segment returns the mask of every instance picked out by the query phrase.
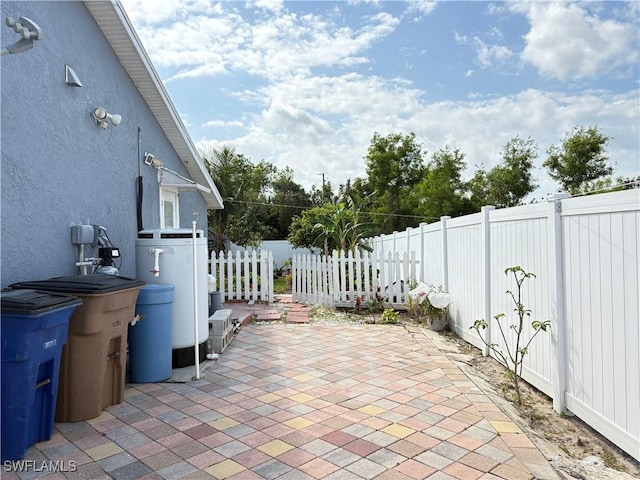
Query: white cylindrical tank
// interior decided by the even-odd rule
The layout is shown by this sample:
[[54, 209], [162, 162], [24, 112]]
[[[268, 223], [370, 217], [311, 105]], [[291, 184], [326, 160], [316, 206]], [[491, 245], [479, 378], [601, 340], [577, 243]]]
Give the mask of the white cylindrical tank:
[[[194, 287], [192, 229], [158, 229], [139, 231], [136, 243], [136, 274], [137, 278], [151, 284], [169, 284], [175, 286], [175, 298], [173, 308], [173, 330], [172, 334], [173, 368], [177, 368], [195, 364], [194, 339]], [[199, 357], [201, 361], [206, 361], [208, 333], [208, 269], [207, 240], [202, 230], [196, 230], [197, 266], [197, 297]]]

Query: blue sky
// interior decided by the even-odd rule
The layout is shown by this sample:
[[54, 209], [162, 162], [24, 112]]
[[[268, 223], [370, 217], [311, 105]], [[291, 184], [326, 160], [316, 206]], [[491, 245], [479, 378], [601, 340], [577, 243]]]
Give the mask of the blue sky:
[[616, 175], [640, 175], [640, 2], [553, 2], [309, 1], [258, 0], [253, 2], [197, 0], [121, 0], [196, 145], [203, 150], [229, 145], [254, 161], [266, 160], [281, 168], [292, 167], [295, 180], [306, 188], [322, 185], [321, 172], [334, 186], [365, 175], [364, 158], [374, 132], [382, 134], [414, 132], [428, 155], [448, 145], [465, 152], [468, 178], [480, 163], [489, 169], [500, 162], [502, 146], [514, 136], [531, 137], [540, 148], [534, 174], [540, 185], [534, 196], [538, 198], [558, 189], [541, 166], [550, 145], [559, 145], [567, 132], [576, 126], [597, 126], [612, 139], [607, 149]]

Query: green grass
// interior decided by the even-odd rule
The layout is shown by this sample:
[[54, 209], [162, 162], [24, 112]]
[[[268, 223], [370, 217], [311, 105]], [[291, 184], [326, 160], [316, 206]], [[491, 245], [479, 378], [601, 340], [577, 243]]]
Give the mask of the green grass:
[[282, 294], [291, 293], [291, 289], [289, 285], [286, 277], [281, 277], [274, 279], [274, 294]]

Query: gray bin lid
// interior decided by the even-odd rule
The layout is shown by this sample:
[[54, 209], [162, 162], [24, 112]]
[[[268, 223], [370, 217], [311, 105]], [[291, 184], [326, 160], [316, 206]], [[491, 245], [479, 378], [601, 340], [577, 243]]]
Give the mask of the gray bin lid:
[[82, 304], [82, 300], [74, 296], [62, 294], [32, 290], [13, 290], [0, 292], [1, 306], [2, 313], [13, 314], [35, 315], [71, 306], [78, 306]]

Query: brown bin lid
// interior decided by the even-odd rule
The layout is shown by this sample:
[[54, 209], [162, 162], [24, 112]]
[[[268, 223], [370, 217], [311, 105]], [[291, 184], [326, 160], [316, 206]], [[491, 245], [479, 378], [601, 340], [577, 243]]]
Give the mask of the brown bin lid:
[[145, 282], [140, 280], [119, 276], [100, 274], [95, 274], [91, 275], [82, 275], [58, 277], [45, 280], [30, 281], [17, 283], [9, 286], [13, 289], [32, 289], [56, 292], [76, 294], [103, 294], [131, 288], [144, 286]]

